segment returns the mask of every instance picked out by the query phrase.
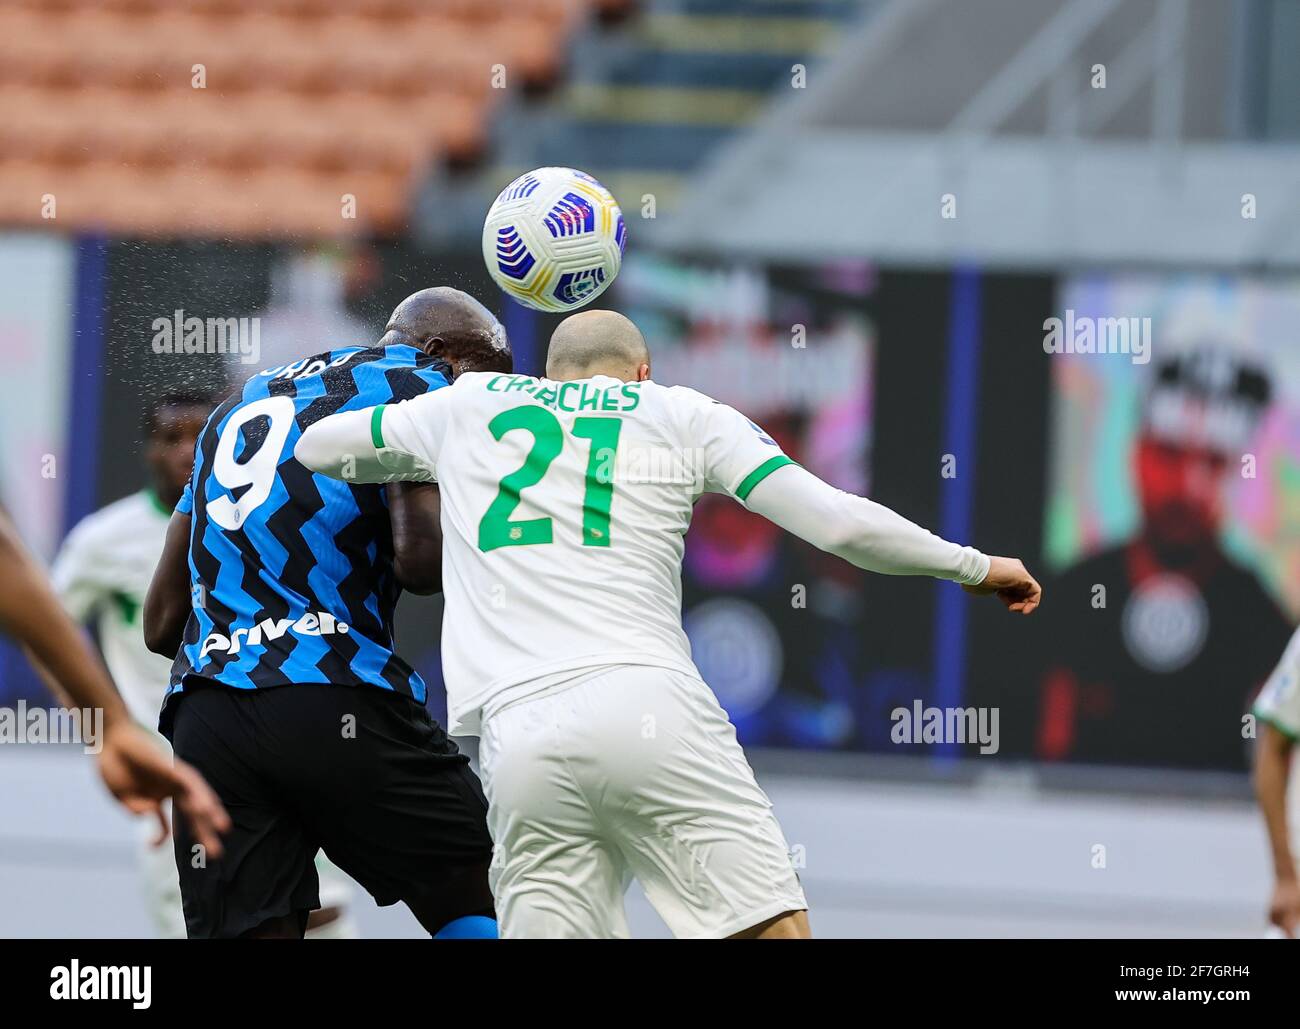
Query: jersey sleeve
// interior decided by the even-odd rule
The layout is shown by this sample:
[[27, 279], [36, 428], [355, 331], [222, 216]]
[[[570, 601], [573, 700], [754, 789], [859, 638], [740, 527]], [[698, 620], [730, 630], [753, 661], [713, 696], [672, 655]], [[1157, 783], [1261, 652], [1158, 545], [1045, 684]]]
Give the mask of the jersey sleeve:
[[889, 575], [925, 575], [969, 585], [981, 584], [989, 573], [990, 559], [976, 549], [950, 543], [880, 504], [833, 487], [795, 464], [772, 476], [765, 476], [753, 489], [745, 504], [752, 510], [800, 538], [863, 569]]
[[692, 391], [685, 391], [692, 404], [687, 445], [696, 449], [700, 455], [705, 491], [728, 494], [743, 503], [757, 484], [777, 469], [794, 463], [766, 432], [735, 409]]
[[187, 482], [180, 498], [173, 512], [184, 515], [192, 515], [194, 504], [194, 498], [192, 480]]
[[1260, 693], [1253, 708], [1256, 718], [1269, 724], [1291, 739], [1300, 741], [1300, 631], [1296, 631], [1278, 666]]
[[[392, 393], [391, 402], [397, 403], [413, 399], [435, 390], [448, 386], [452, 379], [450, 366], [444, 361], [418, 353], [413, 365], [407, 366], [407, 362], [403, 360], [401, 370], [402, 374], [389, 376], [389, 382]], [[396, 349], [404, 351], [410, 348], [390, 348], [390, 352]]]
[[295, 458], [312, 471], [348, 482], [365, 483], [383, 483], [397, 481], [435, 481], [438, 458], [451, 416], [453, 388], [448, 387], [402, 402], [331, 415], [318, 421], [304, 430], [295, 447]]
[[392, 472], [415, 473], [402, 478], [415, 478], [424, 481], [436, 481], [438, 461], [450, 421], [454, 398], [453, 389], [446, 388], [436, 390], [411, 400], [377, 408], [371, 424], [373, 438], [381, 463]]
[[75, 621], [84, 622], [90, 618], [109, 594], [110, 590], [99, 578], [98, 571], [102, 566], [93, 540], [81, 526], [70, 533], [57, 555], [51, 571], [51, 581], [64, 607]]

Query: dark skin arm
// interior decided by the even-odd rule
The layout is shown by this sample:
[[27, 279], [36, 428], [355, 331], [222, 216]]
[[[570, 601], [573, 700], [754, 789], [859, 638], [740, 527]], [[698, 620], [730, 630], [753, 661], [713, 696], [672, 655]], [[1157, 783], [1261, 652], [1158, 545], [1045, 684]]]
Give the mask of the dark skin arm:
[[387, 489], [394, 548], [394, 569], [397, 580], [404, 590], [419, 595], [429, 595], [441, 592], [441, 559], [440, 496], [437, 486], [431, 483], [401, 482], [390, 484]]
[[191, 610], [190, 577], [188, 562], [191, 527], [191, 515], [175, 512], [170, 519], [163, 551], [147, 592], [143, 613], [143, 626], [145, 642], [150, 651], [169, 658], [174, 657], [182, 645], [184, 629]]
[[161, 801], [170, 796], [198, 839], [214, 857], [221, 853], [220, 835], [229, 828], [230, 820], [216, 795], [190, 766], [167, 756], [142, 729], [133, 724], [101, 661], [65, 612], [44, 573], [20, 541], [10, 521], [0, 513], [0, 627], [26, 647], [60, 686], [60, 694], [78, 706], [102, 711], [103, 731], [98, 759], [100, 775], [113, 796], [133, 813], [151, 813], [165, 832], [167, 824]]

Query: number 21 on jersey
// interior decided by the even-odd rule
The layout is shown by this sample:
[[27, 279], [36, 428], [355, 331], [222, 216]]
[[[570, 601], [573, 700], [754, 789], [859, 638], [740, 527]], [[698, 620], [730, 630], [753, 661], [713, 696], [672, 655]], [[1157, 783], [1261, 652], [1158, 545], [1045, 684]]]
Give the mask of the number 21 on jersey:
[[[478, 547], [485, 552], [508, 546], [548, 544], [553, 542], [553, 521], [547, 517], [515, 520], [510, 518], [520, 503], [522, 491], [541, 482], [565, 445], [565, 432], [559, 420], [545, 407], [525, 405], [500, 412], [489, 422], [488, 429], [498, 442], [510, 431], [521, 430], [532, 434], [533, 443], [522, 465], [500, 480], [496, 496], [479, 522]], [[611, 543], [610, 527], [615, 457], [622, 425], [621, 419], [610, 417], [579, 417], [573, 423], [572, 436], [590, 441], [582, 505], [582, 546], [609, 547]]]

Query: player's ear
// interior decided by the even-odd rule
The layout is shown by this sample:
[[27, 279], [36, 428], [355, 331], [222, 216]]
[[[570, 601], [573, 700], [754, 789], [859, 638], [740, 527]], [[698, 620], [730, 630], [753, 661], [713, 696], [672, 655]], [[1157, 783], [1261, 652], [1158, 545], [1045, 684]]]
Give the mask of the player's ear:
[[649, 363], [644, 363], [638, 366], [636, 381], [640, 382], [645, 381], [650, 379], [651, 370]]

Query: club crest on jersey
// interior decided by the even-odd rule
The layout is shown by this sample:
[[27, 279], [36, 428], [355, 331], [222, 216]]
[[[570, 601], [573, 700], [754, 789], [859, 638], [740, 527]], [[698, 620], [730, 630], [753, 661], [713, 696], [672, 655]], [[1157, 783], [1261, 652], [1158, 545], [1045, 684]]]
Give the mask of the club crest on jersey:
[[281, 638], [287, 632], [303, 636], [321, 636], [348, 633], [349, 625], [338, 620], [328, 612], [307, 612], [295, 620], [288, 618], [279, 619], [267, 618], [249, 628], [235, 629], [229, 637], [215, 632], [205, 637], [200, 653], [200, 661], [213, 650], [231, 654], [239, 653], [244, 645], [255, 646]]
[[773, 446], [777, 446], [776, 441], [767, 434], [761, 427], [751, 420], [747, 419], [748, 423], [756, 432], [761, 442]]

